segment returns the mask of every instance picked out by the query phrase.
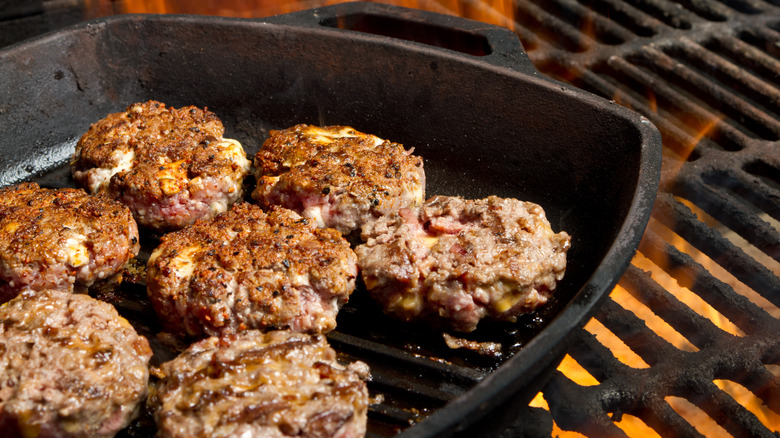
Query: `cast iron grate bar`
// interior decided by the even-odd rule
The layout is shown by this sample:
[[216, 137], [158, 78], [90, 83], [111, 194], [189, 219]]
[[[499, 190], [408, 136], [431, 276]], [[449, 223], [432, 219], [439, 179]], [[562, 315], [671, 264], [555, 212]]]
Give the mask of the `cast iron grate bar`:
[[[678, 350], [665, 339], [657, 334], [648, 327], [643, 320], [630, 311], [624, 308], [609, 298], [604, 305], [604, 311], [599, 314], [598, 320], [621, 340], [649, 366], [654, 366], [666, 359], [670, 355], [674, 354]], [[590, 367], [591, 374], [595, 373], [595, 367]], [[593, 374], [599, 380], [604, 380], [598, 376]]]
[[[702, 73], [702, 77], [706, 84], [710, 79], [704, 75], [711, 75], [718, 80], [719, 89], [733, 90], [755, 103], [755, 108], [745, 108], [744, 111], [754, 112], [756, 120], [763, 119], [767, 116], [766, 111], [773, 111], [775, 116], [780, 108], [780, 92], [767, 80], [742, 67], [746, 63], [756, 61], [750, 59], [750, 55], [739, 57], [742, 59], [734, 59], [733, 54], [719, 52], [717, 45], [706, 41], [700, 45], [686, 38], [680, 38], [676, 46], [669, 50], [670, 54], [682, 59], [688, 64], [693, 66]], [[721, 41], [735, 41], [735, 38], [720, 38]], [[747, 105], [747, 103], [742, 103], [737, 96], [736, 98], [739, 105]]]
[[674, 29], [690, 29], [696, 18], [695, 14], [683, 8], [679, 8], [675, 13], [668, 13], [672, 6], [669, 1], [661, 0], [639, 0], [632, 3], [645, 14], [644, 20], [655, 19]]
[[677, 189], [680, 195], [691, 201], [725, 225], [737, 232], [757, 248], [776, 260], [780, 260], [780, 232], [757, 215], [755, 211], [725, 192], [720, 190], [716, 190], [700, 181], [689, 178], [678, 182]]
[[[623, 25], [630, 34], [621, 32], [621, 39], [625, 41], [633, 38], [633, 36], [650, 37], [656, 35], [665, 25], [654, 17], [646, 15], [640, 8], [640, 3], [631, 4], [617, 0], [577, 0], [583, 5], [590, 8], [599, 14], [599, 21], [604, 22], [604, 16], [616, 24]], [[612, 24], [604, 24], [605, 28]]]
[[571, 25], [564, 20], [546, 11], [541, 7], [531, 2], [518, 2], [518, 10], [515, 15], [519, 24], [527, 26], [531, 30], [527, 31], [534, 34], [541, 40], [545, 42], [548, 47], [556, 48], [563, 48], [569, 51], [582, 51], [594, 45], [593, 39], [579, 31], [577, 27]]
[[[652, 91], [659, 106], [663, 106], [668, 111], [677, 119], [679, 124], [688, 127], [694, 135], [705, 133], [717, 140], [722, 137], [727, 137], [729, 144], [744, 145], [744, 139], [750, 137], [748, 128], [741, 128], [733, 125], [721, 114], [720, 109], [711, 107], [693, 92], [691, 84], [679, 78], [690, 78], [689, 71], [661, 52], [652, 48], [644, 48], [639, 55], [630, 60], [622, 58], [611, 58], [607, 64], [619, 74], [618, 78], [625, 77], [642, 84], [647, 84]], [[658, 71], [641, 68], [648, 65], [653, 65]]]
[[[777, 202], [776, 191], [767, 184], [768, 181], [762, 180], [760, 175], [752, 174], [742, 169], [734, 168], [736, 169], [720, 169], [702, 174], [704, 182], [710, 185], [716, 186], [723, 190], [728, 191], [731, 196], [744, 201], [748, 204], [759, 210], [755, 213], [760, 216], [762, 212], [766, 212], [768, 215], [777, 217], [780, 210], [780, 206]], [[744, 167], [752, 168], [755, 162], [748, 162]], [[757, 167], [764, 167], [760, 165]]]
[[[600, 14], [592, 5], [584, 5], [574, 0], [564, 0], [548, 1], [536, 0], [536, 3], [542, 8], [555, 15], [564, 17], [570, 25], [579, 25], [579, 23], [584, 23], [588, 30], [587, 35], [597, 42], [602, 44], [613, 45], [621, 44], [625, 41], [634, 37], [634, 33], [630, 31], [619, 22], [611, 20], [608, 16]], [[583, 45], [582, 48], [591, 47], [588, 45]]]
[[[649, 256], [652, 260], [654, 254], [661, 254], [659, 250], [665, 251], [662, 256], [667, 260], [658, 260], [662, 264], [667, 264], [669, 270], [680, 286], [689, 289], [726, 317], [740, 329], [748, 334], [765, 333], [766, 328], [773, 327], [780, 328], [780, 321], [770, 317], [764, 310], [754, 304], [744, 296], [736, 293], [733, 289], [713, 276], [710, 272], [694, 261], [691, 257], [665, 242], [654, 233], [652, 229], [648, 229], [639, 250], [645, 254], [653, 254]], [[704, 331], [708, 336], [705, 344], [696, 344], [700, 349], [718, 342], [728, 342], [723, 331], [715, 326], [709, 319], [701, 317], [695, 317], [702, 326], [698, 331]], [[688, 305], [682, 305], [688, 310]]]
[[[649, 281], [641, 288], [626, 288], [634, 297], [651, 309], [674, 329], [683, 336], [692, 344], [700, 349], [721, 342], [725, 342], [726, 333], [713, 324], [710, 320], [702, 316], [693, 310], [671, 293], [666, 291], [661, 285]], [[649, 248], [653, 251], [668, 249], [663, 243], [660, 247]], [[648, 249], [649, 243], [645, 243], [645, 248]]]
[[654, 217], [723, 266], [729, 272], [776, 306], [780, 307], [780, 294], [776, 294], [780, 287], [780, 279], [772, 274], [767, 267], [759, 263], [740, 248], [736, 247], [716, 231], [709, 227], [703, 222], [686, 206], [667, 193], [659, 193], [654, 210]]
[[777, 37], [777, 32], [773, 32], [767, 29], [761, 32], [751, 29], [737, 32], [736, 38], [724, 38], [716, 37], [707, 42], [708, 48], [719, 53], [723, 56], [728, 55], [739, 66], [770, 82], [776, 81], [776, 72], [780, 70], [780, 61], [766, 52], [765, 47], [770, 46], [771, 37]]
[[[561, 418], [563, 427], [593, 436], [621, 436], [608, 423], [624, 414], [631, 414], [643, 419], [650, 425], [657, 423], [664, 436], [701, 436], [663, 401], [668, 396], [684, 397], [709, 413], [718, 423], [735, 436], [774, 436], [757, 418], [711, 382], [715, 379], [728, 379], [742, 384], [775, 408], [777, 404], [770, 391], [778, 387], [777, 379], [765, 370], [754, 354], [740, 354], [755, 348], [767, 348], [772, 342], [770, 337], [762, 336], [751, 337], [748, 342], [732, 336], [728, 341], [706, 346], [693, 353], [667, 348], [659, 355], [650, 348], [631, 348], [651, 364], [649, 368], [635, 369], [623, 364], [591, 334], [584, 331], [569, 353], [600, 382], [601, 391], [593, 391], [587, 387], [577, 385], [558, 372], [546, 386], [545, 393], [554, 417]], [[642, 322], [610, 300], [595, 317], [623, 338], [621, 325], [627, 333], [634, 333], [631, 329], [648, 330]], [[632, 267], [624, 279], [631, 279], [623, 285], [629, 290], [645, 291], [652, 280], [644, 273]], [[720, 352], [720, 345], [736, 348], [730, 358]], [[624, 339], [629, 348], [637, 340], [642, 341], [644, 332], [632, 341], [632, 335]], [[624, 380], [629, 380], [634, 384], [626, 386]], [[653, 360], [656, 356], [663, 356], [663, 360]]]
[[[729, 71], [733, 74], [732, 65], [698, 44], [686, 38], [681, 38], [663, 52], [648, 48], [647, 54], [652, 54], [654, 64], [663, 68], [662, 74], [669, 80], [674, 79], [680, 83], [682, 88], [693, 90], [695, 95], [709, 106], [718, 109], [720, 114], [729, 120], [742, 119], [741, 123], [748, 131], [768, 140], [777, 140], [780, 124], [775, 118], [776, 114], [767, 112], [773, 104], [772, 95], [777, 94], [777, 90], [743, 71], [741, 75], [715, 82], [714, 77], [722, 71]], [[752, 86], [767, 94], [757, 96], [766, 105], [746, 99], [744, 93], [737, 93], [738, 89], [728, 85], [728, 82], [741, 83], [745, 86], [743, 91]]]

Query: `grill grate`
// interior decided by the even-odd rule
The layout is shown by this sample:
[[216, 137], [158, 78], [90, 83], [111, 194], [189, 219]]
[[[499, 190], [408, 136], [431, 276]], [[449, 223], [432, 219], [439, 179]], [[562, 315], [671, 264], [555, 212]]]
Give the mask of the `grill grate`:
[[[541, 2], [521, 0], [517, 2], [517, 32], [535, 65], [544, 73], [620, 103], [648, 117], [662, 131], [665, 159], [661, 187], [650, 224], [635, 259], [619, 285], [694, 345], [693, 351], [681, 350], [649, 328], [643, 319], [611, 298], [594, 318], [621, 340], [649, 366], [635, 369], [623, 363], [589, 330], [582, 330], [569, 355], [599, 382], [593, 386], [578, 385], [558, 370], [542, 391], [552, 419], [560, 428], [593, 436], [627, 436], [616, 424], [626, 414], [636, 416], [661, 436], [699, 436], [703, 433], [670, 406], [667, 397], [687, 398], [732, 436], [777, 436], [778, 425], [759, 418], [714, 383], [726, 379], [744, 386], [771, 410], [780, 415], [780, 379], [777, 367], [780, 363], [780, 277], [780, 178], [780, 45], [780, 10], [776, 2], [744, 1], [632, 1], [594, 0]], [[691, 291], [739, 328], [739, 336], [729, 333], [692, 309], [641, 267], [640, 258], [646, 258], [675, 280], [677, 286]], [[674, 244], [662, 229], [669, 231], [719, 265], [742, 284], [737, 290]]]

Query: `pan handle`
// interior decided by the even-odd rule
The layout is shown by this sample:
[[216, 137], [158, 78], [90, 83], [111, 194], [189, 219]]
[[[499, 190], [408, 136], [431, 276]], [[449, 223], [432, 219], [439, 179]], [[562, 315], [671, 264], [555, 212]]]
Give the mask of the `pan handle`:
[[438, 48], [446, 49], [499, 66], [534, 75], [539, 74], [525, 52], [517, 35], [507, 28], [455, 16], [379, 3], [363, 2], [347, 2], [266, 18], [261, 21], [307, 27], [326, 27], [364, 33], [410, 41]]

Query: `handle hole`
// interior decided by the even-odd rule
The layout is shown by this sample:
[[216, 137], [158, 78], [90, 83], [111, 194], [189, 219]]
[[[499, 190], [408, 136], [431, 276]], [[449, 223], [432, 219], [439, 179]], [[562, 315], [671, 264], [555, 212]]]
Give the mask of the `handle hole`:
[[485, 36], [460, 29], [440, 26], [427, 23], [413, 22], [385, 16], [359, 13], [327, 18], [321, 21], [320, 25], [330, 27], [395, 38], [447, 49], [475, 56], [486, 56], [493, 52]]

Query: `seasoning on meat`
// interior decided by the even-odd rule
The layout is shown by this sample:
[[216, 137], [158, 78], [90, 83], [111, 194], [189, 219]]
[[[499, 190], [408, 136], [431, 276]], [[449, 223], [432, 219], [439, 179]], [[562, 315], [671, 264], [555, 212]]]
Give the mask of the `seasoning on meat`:
[[167, 107], [161, 102], [149, 101], [130, 105], [125, 112], [111, 114], [91, 126], [78, 142], [71, 163], [74, 180], [91, 193], [105, 193], [129, 206], [139, 224], [160, 231], [175, 230], [193, 223], [198, 219], [209, 219], [226, 210], [243, 196], [243, 178], [248, 174], [251, 165], [240, 143], [234, 140], [223, 138], [224, 126], [213, 112], [191, 106], [176, 109]]
[[405, 209], [369, 224], [363, 229], [362, 236], [366, 242], [355, 249], [365, 285], [372, 295], [384, 308], [387, 313], [406, 321], [427, 320], [456, 331], [472, 332], [483, 317], [502, 321], [514, 321], [519, 314], [529, 312], [546, 303], [565, 273], [567, 252], [570, 246], [570, 237], [566, 232], [554, 233], [541, 207], [532, 203], [492, 196], [479, 200], [467, 200], [457, 197], [434, 196], [416, 210]]
[[263, 206], [278, 205], [294, 210], [303, 216], [314, 219], [320, 228], [331, 227], [346, 235], [359, 230], [366, 222], [395, 211], [402, 207], [415, 207], [423, 202], [425, 179], [422, 159], [405, 150], [403, 146], [345, 126], [318, 127], [302, 124], [280, 131], [273, 131], [255, 156], [257, 186], [251, 196]]
[[337, 362], [335, 351], [329, 347], [324, 336], [280, 331], [263, 332], [251, 330], [224, 338], [210, 337], [194, 344], [176, 358], [153, 370], [153, 382], [149, 402], [158, 426], [159, 436], [168, 438], [231, 437], [257, 436], [268, 437], [325, 437], [356, 438], [365, 436], [369, 398], [365, 381], [369, 376], [368, 365], [357, 361], [345, 367]]
[[33, 183], [23, 183], [13, 186], [0, 188], [0, 303], [7, 301], [25, 289], [54, 289], [69, 291], [85, 289], [98, 282], [109, 282], [118, 283], [122, 277], [122, 267], [139, 252], [138, 229], [128, 208], [118, 202], [99, 196], [91, 196], [79, 189], [44, 189]]
[[153, 252], [147, 264], [147, 286], [149, 297], [165, 329], [179, 337], [195, 337], [221, 335], [248, 329], [288, 328], [295, 331], [315, 333], [329, 332], [335, 328], [337, 313], [353, 291], [357, 274], [356, 256], [345, 239], [334, 229], [317, 229], [312, 221], [283, 208], [274, 207], [267, 214], [258, 206], [247, 203], [238, 203], [229, 211], [210, 221], [200, 221], [185, 229], [163, 236], [161, 243]]
[[152, 353], [146, 338], [139, 336], [130, 324], [118, 315], [113, 306], [85, 295], [48, 290], [26, 291], [0, 307], [0, 417], [0, 430], [4, 438], [25, 437], [64, 437], [73, 438], [112, 437], [135, 418], [146, 395], [149, 375], [148, 366]]

